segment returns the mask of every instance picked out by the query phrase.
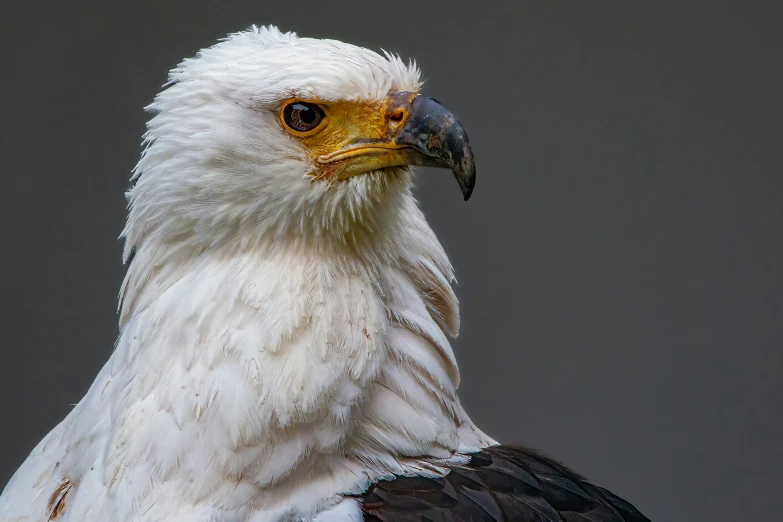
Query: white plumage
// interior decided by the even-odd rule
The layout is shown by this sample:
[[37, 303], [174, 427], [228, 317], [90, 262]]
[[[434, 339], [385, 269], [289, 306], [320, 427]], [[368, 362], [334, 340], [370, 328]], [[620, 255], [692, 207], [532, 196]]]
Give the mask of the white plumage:
[[397, 165], [332, 183], [312, 178], [313, 160], [304, 146], [282, 129], [275, 111], [283, 100], [294, 98], [380, 103], [391, 91], [418, 92], [420, 81], [416, 66], [341, 42], [300, 38], [266, 27], [233, 35], [171, 71], [171, 83], [153, 102], [145, 151], [135, 171], [126, 229], [126, 260], [134, 252], [121, 293], [120, 334], [116, 349], [82, 401], [34, 450], [0, 496], [0, 520], [90, 522], [125, 521], [211, 521], [344, 520], [361, 518], [354, 500], [342, 500], [340, 494], [361, 492], [371, 482], [394, 473], [439, 473], [438, 462], [495, 443], [472, 425], [457, 399], [458, 369], [446, 335], [456, 335], [459, 322], [449, 261], [411, 195], [411, 170]]

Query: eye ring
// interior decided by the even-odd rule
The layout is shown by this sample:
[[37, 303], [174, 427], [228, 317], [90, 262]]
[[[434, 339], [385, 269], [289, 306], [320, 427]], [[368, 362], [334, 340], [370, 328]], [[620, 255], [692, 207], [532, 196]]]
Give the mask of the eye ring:
[[281, 119], [289, 132], [299, 136], [304, 136], [314, 134], [322, 130], [328, 122], [325, 111], [319, 104], [311, 102], [307, 102], [299, 100], [292, 100], [283, 106], [281, 113]]

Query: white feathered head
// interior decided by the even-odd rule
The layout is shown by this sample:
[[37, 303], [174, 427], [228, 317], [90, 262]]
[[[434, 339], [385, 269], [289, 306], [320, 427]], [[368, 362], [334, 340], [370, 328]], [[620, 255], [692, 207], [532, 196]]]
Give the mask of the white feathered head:
[[273, 27], [253, 29], [235, 34], [182, 63], [170, 73], [170, 81], [148, 109], [156, 113], [148, 125], [145, 150], [134, 174], [135, 185], [129, 192], [130, 211], [125, 231], [127, 256], [131, 249], [145, 242], [185, 243], [203, 248], [225, 242], [280, 241], [316, 242], [377, 233], [377, 225], [400, 208], [399, 200], [410, 197], [410, 165], [442, 166], [452, 169], [467, 200], [473, 188], [475, 172], [466, 134], [454, 117], [435, 100], [419, 95], [419, 69], [387, 53], [383, 55], [338, 41], [301, 38]]

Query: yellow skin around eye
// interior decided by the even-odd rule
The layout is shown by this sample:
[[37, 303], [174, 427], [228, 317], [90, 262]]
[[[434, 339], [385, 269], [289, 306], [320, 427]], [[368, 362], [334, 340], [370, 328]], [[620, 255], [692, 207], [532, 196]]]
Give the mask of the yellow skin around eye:
[[[313, 178], [327, 180], [331, 183], [380, 168], [405, 164], [395, 151], [400, 148], [393, 144], [394, 137], [404, 124], [408, 111], [399, 105], [399, 101], [388, 97], [380, 102], [348, 101], [329, 101], [306, 99], [293, 99], [283, 102], [279, 113], [281, 125], [302, 145], [311, 159], [313, 168], [310, 174]], [[283, 120], [283, 111], [287, 105], [296, 102], [318, 103], [326, 115], [319, 126], [307, 132], [300, 132], [290, 128]], [[410, 94], [409, 101], [413, 99], [414, 94]]]

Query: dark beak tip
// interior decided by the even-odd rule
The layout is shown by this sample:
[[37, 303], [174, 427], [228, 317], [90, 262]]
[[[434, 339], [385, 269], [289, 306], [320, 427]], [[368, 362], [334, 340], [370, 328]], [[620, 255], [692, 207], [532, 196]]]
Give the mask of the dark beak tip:
[[464, 144], [463, 155], [456, 169], [452, 169], [453, 173], [459, 184], [465, 200], [466, 201], [470, 198], [475, 187], [476, 179], [476, 169], [473, 155], [466, 138]]
[[473, 192], [475, 185], [475, 171], [470, 176], [463, 178], [458, 177], [458, 181], [462, 192], [464, 197], [464, 201], [467, 201], [471, 196]]

